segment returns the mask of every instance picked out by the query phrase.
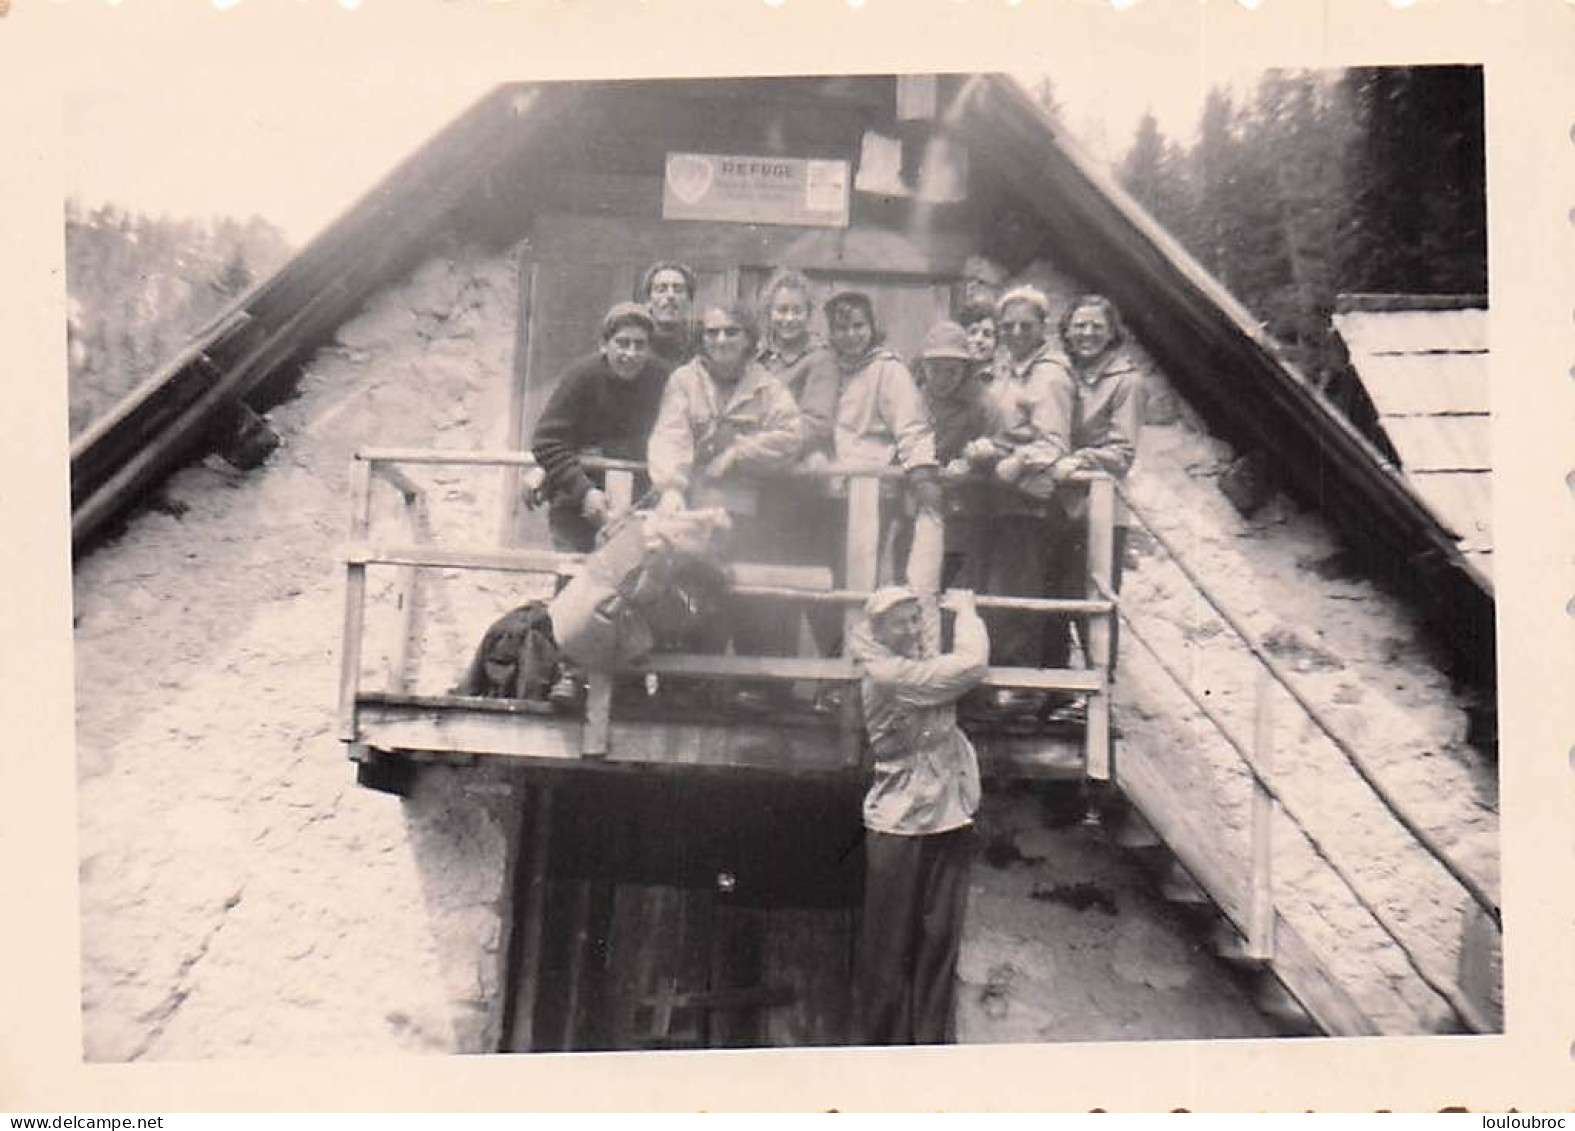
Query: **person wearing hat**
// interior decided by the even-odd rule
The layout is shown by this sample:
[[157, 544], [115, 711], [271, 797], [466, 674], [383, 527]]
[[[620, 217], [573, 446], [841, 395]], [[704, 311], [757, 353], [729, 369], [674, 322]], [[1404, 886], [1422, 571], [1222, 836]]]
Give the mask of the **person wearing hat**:
[[[850, 654], [858, 667], [865, 724], [873, 766], [872, 781], [863, 803], [865, 866], [863, 911], [855, 961], [855, 1009], [861, 1044], [942, 1044], [954, 1039], [955, 978], [974, 846], [973, 819], [981, 798], [977, 754], [956, 721], [956, 700], [982, 682], [988, 670], [989, 637], [968, 590], [952, 590], [940, 599], [903, 587], [885, 587], [871, 594], [850, 640]], [[953, 651], [939, 652], [941, 608], [955, 612]]]
[[659, 261], [644, 271], [636, 292], [636, 299], [645, 305], [656, 326], [651, 344], [653, 352], [672, 368], [684, 364], [694, 357], [700, 346], [698, 329], [692, 321], [692, 310], [696, 295], [696, 276], [690, 267], [674, 261]]
[[898, 552], [909, 561], [909, 580], [916, 588], [938, 590], [954, 586], [981, 589], [985, 581], [985, 555], [993, 492], [975, 473], [988, 471], [997, 452], [988, 439], [1000, 429], [999, 415], [973, 364], [968, 332], [958, 323], [942, 320], [929, 330], [916, 363], [944, 488], [941, 517], [944, 527], [938, 539], [944, 549], [926, 544], [924, 518], [918, 517], [913, 550], [900, 546]]

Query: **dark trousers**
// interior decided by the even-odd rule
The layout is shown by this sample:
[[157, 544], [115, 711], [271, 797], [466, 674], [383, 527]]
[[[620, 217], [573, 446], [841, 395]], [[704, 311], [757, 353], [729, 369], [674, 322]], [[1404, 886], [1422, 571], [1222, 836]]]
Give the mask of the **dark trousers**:
[[865, 874], [862, 921], [856, 957], [855, 1008], [861, 1043], [873, 1045], [951, 1043], [955, 1038], [956, 968], [966, 908], [969, 875], [975, 837], [972, 825], [940, 834], [905, 836], [868, 831], [865, 838]]
[[[729, 591], [723, 595], [715, 616], [709, 618], [701, 628], [695, 651], [722, 654], [730, 641], [736, 655], [788, 656], [796, 654], [796, 611], [790, 602], [737, 595]], [[770, 564], [782, 561], [780, 535], [766, 516], [733, 515], [728, 554], [733, 561]]]
[[[1086, 519], [1063, 517], [1055, 520], [1056, 530], [1051, 540], [1044, 585], [1046, 594], [1051, 597], [1082, 598], [1088, 595], [1087, 572], [1088, 537]], [[1070, 658], [1070, 629], [1075, 620], [1085, 657], [1089, 662], [1089, 616], [1051, 616], [1044, 618], [1044, 632], [1042, 666], [1049, 668], [1066, 668]], [[1127, 527], [1117, 525], [1113, 530], [1112, 576], [1107, 581], [1114, 593], [1120, 593], [1127, 538]], [[1110, 621], [1110, 671], [1115, 670], [1119, 639], [1119, 616], [1111, 616]]]
[[[989, 537], [986, 591], [997, 596], [1037, 598], [1044, 596], [1047, 565], [1054, 550], [1052, 542], [1059, 532], [1049, 519], [1030, 513], [1007, 513], [994, 516]], [[990, 663], [997, 666], [1038, 667], [1043, 637], [1043, 617], [1017, 612], [996, 610], [982, 613], [990, 637]]]

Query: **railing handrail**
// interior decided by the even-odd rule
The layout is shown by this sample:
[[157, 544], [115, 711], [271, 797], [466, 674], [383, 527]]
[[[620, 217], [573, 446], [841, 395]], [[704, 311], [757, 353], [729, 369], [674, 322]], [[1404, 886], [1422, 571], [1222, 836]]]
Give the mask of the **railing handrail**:
[[1186, 563], [1170, 540], [1158, 531], [1141, 506], [1134, 503], [1124, 484], [1116, 480], [1115, 487], [1130, 513], [1161, 546], [1189, 582], [1245, 645], [1256, 660], [1284, 690], [1325, 736], [1397, 821], [1465, 890], [1501, 931], [1502, 920], [1499, 906], [1476, 879], [1459, 864], [1403, 810], [1399, 802], [1362, 757], [1331, 726], [1318, 710], [1294, 685], [1257, 639], [1202, 581]]
[[[407, 464], [536, 467], [540, 464], [529, 450], [495, 450], [374, 448], [357, 450], [354, 459], [376, 464]], [[871, 466], [828, 463], [814, 468], [797, 465], [774, 472], [748, 473], [753, 477], [765, 479], [818, 479], [851, 478], [901, 479], [908, 473], [898, 465]], [[646, 462], [597, 456], [580, 456], [579, 463], [588, 470], [643, 472], [647, 470]], [[1079, 471], [1066, 478], [1063, 482], [1081, 485], [1109, 478], [1105, 473], [1097, 471]], [[976, 473], [961, 478], [967, 481], [990, 482], [989, 477]]]
[[[1117, 600], [1116, 612], [1132, 636], [1154, 659], [1164, 673], [1224, 739], [1247, 770], [1255, 785], [1277, 804], [1281, 812], [1305, 837], [1314, 852], [1337, 876], [1360, 905], [1400, 950], [1422, 981], [1443, 998], [1472, 1031], [1485, 1032], [1491, 1028], [1457, 985], [1448, 979], [1428, 970], [1426, 965], [1404, 941], [1387, 915], [1366, 895], [1352, 876], [1331, 853], [1327, 846], [1296, 811], [1276, 784], [1263, 770], [1215, 710], [1199, 696], [1136, 625]], [[1095, 586], [1115, 600], [1106, 584], [1096, 577]]]

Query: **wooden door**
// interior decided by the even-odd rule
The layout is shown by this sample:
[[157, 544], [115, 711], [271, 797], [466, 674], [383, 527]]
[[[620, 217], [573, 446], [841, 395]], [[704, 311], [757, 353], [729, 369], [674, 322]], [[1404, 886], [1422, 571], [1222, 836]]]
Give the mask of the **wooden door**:
[[859, 873], [858, 789], [847, 784], [619, 781], [607, 778], [557, 791], [539, 936], [542, 941], [534, 966], [516, 972], [516, 1001], [529, 1003], [528, 1049], [563, 1051], [828, 1045], [849, 1041], [852, 956]]

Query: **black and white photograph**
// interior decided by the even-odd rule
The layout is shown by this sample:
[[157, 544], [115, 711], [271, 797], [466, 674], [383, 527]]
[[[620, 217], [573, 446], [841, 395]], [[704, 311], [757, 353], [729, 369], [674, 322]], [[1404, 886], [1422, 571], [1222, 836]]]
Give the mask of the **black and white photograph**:
[[[1515, 947], [1568, 953], [1528, 923], [1553, 875], [1513, 873], [1501, 797], [1514, 758], [1552, 764], [1567, 801], [1569, 737], [1516, 728], [1505, 671], [1569, 668], [1567, 619], [1541, 644], [1507, 634], [1499, 595], [1528, 622], [1506, 510], [1504, 406], [1568, 375], [1507, 367], [1493, 160], [1495, 77], [1530, 17], [1474, 56], [1211, 53], [1203, 9], [1090, 55], [1110, 12], [1081, 12], [1040, 50], [915, 52], [911, 65], [730, 67], [722, 50], [691, 75], [606, 60], [577, 74], [478, 48], [484, 63], [356, 84], [323, 64], [344, 30], [305, 50], [296, 87], [259, 55], [227, 74], [128, 65], [58, 83], [56, 360], [53, 452], [63, 484], [50, 559], [66, 595], [64, 748], [49, 751], [69, 809], [71, 1031], [80, 1066], [269, 1073], [271, 1062], [374, 1058], [393, 1078], [470, 1060], [580, 1081], [554, 1105], [706, 1107], [706, 1091], [637, 1090], [669, 1061], [708, 1081], [726, 1051], [780, 1086], [762, 1106], [834, 1107], [840, 1050], [883, 1050], [887, 1090], [853, 1090], [854, 1107], [1228, 1107], [1187, 1065], [1305, 1053], [1307, 1068], [1252, 1083], [1259, 1109], [1287, 1103], [1362, 1048], [1363, 1107], [1387, 1106], [1383, 1056], [1501, 1052], [1547, 1003], [1513, 997]], [[1153, 1054], [1189, 1083], [1170, 1100], [1033, 1081], [1082, 1048], [1116, 1076]], [[956, 1100], [913, 1046], [1014, 1056], [1011, 1094]], [[632, 1087], [625, 1102], [595, 1091], [599, 1071]], [[1406, 1094], [1464, 1103], [1439, 1080]], [[229, 35], [204, 22], [195, 49]]]

